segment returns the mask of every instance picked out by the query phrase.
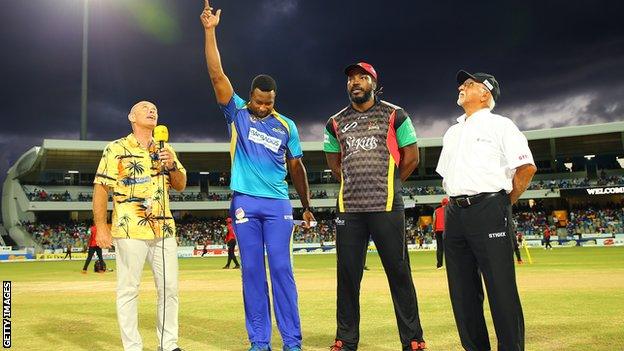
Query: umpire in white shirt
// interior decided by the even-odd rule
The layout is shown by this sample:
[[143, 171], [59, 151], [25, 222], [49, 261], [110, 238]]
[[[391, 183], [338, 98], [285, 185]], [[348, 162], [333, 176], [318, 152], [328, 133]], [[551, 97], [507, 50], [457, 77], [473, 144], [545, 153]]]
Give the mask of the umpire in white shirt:
[[456, 73], [459, 93], [457, 104], [463, 108], [465, 113], [457, 119], [458, 123], [450, 127], [443, 138], [443, 147], [436, 170], [443, 178], [443, 186], [450, 198], [446, 213], [444, 242], [450, 295], [454, 314], [462, 345], [467, 351], [487, 351], [491, 350], [483, 309], [484, 298], [481, 275], [484, 279], [497, 338], [499, 351], [524, 350], [524, 319], [516, 284], [513, 255], [514, 239], [511, 229], [512, 221], [511, 207], [526, 189], [536, 171], [532, 155], [525, 137], [510, 119], [491, 112], [500, 94], [499, 84], [492, 75], [481, 73], [471, 74], [462, 70]]

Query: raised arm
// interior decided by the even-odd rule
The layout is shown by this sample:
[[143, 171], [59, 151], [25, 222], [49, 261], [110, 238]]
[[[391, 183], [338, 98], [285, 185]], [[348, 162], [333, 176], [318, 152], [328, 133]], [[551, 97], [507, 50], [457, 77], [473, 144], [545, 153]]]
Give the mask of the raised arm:
[[208, 0], [206, 0], [204, 9], [200, 17], [205, 33], [205, 53], [208, 70], [215, 93], [217, 101], [220, 105], [225, 105], [229, 102], [233, 95], [234, 91], [229, 79], [224, 73], [217, 44], [215, 32], [220, 20], [221, 11], [220, 9], [213, 13], [213, 9], [210, 5]]

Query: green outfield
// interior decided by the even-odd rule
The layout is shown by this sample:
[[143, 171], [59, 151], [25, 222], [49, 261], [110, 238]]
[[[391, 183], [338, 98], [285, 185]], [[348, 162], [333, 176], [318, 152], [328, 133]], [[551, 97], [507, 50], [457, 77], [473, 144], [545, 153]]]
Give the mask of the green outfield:
[[[624, 350], [624, 248], [563, 248], [550, 251], [539, 249], [530, 250], [535, 264], [517, 266], [518, 283], [525, 315], [527, 350]], [[82, 261], [0, 264], [1, 278], [13, 281], [12, 328], [13, 350], [121, 350], [115, 311], [115, 273], [98, 274], [90, 272], [86, 276], [80, 273]], [[185, 350], [247, 350], [239, 270], [221, 270], [226, 258], [180, 259], [180, 346]], [[304, 350], [327, 350], [333, 340], [335, 329], [335, 255], [300, 255], [294, 257], [304, 339]], [[461, 350], [451, 310], [444, 270], [434, 270], [434, 252], [412, 252], [411, 259], [425, 336], [430, 350]], [[378, 257], [369, 253], [368, 265], [371, 270], [364, 273], [361, 299], [362, 313], [360, 350], [401, 350], [387, 282]], [[140, 327], [146, 350], [155, 350], [157, 345], [155, 333], [155, 290], [150, 270], [146, 268], [140, 294]], [[494, 350], [496, 343], [488, 307], [486, 313]], [[274, 349], [281, 350], [279, 334], [274, 326]], [[109, 268], [114, 268], [114, 262], [108, 261]]]

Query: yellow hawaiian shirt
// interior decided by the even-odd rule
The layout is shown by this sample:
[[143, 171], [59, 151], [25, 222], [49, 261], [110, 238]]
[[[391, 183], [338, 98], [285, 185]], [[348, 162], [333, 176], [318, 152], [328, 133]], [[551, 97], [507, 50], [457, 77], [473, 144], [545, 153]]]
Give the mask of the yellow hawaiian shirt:
[[[111, 231], [113, 238], [126, 238], [146, 240], [163, 237], [175, 237], [175, 223], [170, 210], [169, 199], [169, 193], [170, 185], [169, 172], [161, 170], [160, 163], [157, 159], [158, 147], [153, 141], [147, 149], [142, 148], [133, 134], [109, 143], [105, 148], [95, 176], [94, 183], [105, 185], [113, 191], [113, 209]], [[170, 151], [174, 156], [174, 161], [178, 170], [187, 174], [170, 144], [165, 143], [164, 148]]]

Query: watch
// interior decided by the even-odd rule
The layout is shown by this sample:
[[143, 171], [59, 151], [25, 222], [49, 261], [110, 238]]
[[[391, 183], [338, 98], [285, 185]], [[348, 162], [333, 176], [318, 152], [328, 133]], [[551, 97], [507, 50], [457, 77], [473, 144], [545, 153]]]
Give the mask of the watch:
[[178, 169], [177, 164], [174, 160], [173, 165], [173, 167], [166, 170], [169, 172], [172, 172], [177, 170]]

